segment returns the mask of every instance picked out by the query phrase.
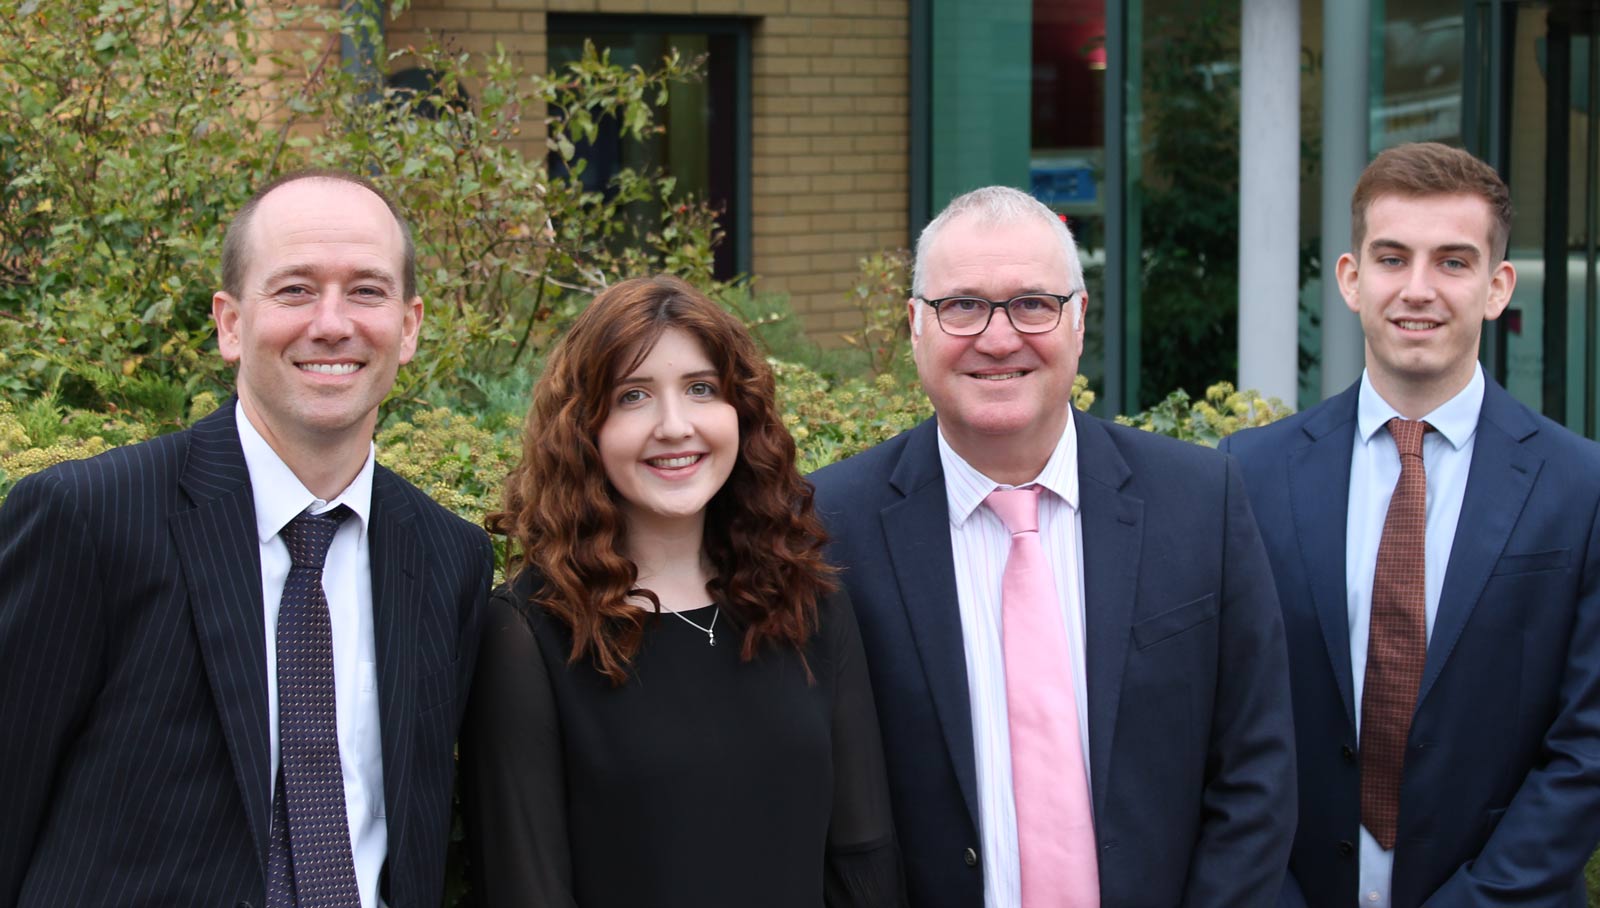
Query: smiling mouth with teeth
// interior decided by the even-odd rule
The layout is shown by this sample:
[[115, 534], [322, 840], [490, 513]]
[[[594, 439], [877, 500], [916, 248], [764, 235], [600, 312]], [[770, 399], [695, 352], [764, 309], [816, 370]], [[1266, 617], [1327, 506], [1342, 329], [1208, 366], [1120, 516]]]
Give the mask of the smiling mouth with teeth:
[[646, 461], [651, 466], [663, 469], [670, 469], [686, 467], [698, 462], [704, 455], [696, 454], [665, 458], [653, 458]]
[[1426, 330], [1437, 326], [1437, 323], [1429, 321], [1397, 320], [1396, 324], [1400, 327], [1407, 330]]
[[327, 375], [345, 375], [353, 373], [360, 368], [360, 364], [354, 363], [304, 363], [299, 365], [300, 370]]
[[1021, 370], [1004, 373], [982, 374], [974, 373], [973, 377], [983, 380], [990, 381], [996, 381], [1005, 380], [1022, 377], [1025, 373]]

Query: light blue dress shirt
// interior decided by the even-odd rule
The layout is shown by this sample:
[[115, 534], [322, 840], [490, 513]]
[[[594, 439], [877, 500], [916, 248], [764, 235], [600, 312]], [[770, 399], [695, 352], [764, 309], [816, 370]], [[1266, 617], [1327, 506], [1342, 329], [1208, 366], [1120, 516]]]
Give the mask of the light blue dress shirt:
[[[1349, 488], [1346, 542], [1346, 585], [1355, 717], [1359, 736], [1371, 613], [1371, 596], [1379, 544], [1391, 496], [1400, 473], [1399, 453], [1385, 424], [1399, 413], [1377, 393], [1365, 371], [1361, 380]], [[1423, 457], [1426, 480], [1425, 607], [1426, 630], [1430, 641], [1465, 491], [1485, 385], [1480, 365], [1465, 388], [1423, 418], [1434, 430], [1423, 435]], [[1394, 852], [1384, 850], [1363, 825], [1360, 831], [1360, 876], [1359, 905], [1368, 908], [1389, 908]], [[1399, 811], [1403, 823], [1408, 805], [1402, 800]]]

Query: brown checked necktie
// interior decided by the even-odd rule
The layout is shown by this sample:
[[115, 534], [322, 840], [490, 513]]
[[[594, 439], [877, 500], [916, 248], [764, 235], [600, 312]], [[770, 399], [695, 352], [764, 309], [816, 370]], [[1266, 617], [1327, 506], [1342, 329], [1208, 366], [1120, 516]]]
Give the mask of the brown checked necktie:
[[1409, 730], [1426, 659], [1425, 578], [1426, 485], [1422, 448], [1423, 435], [1431, 428], [1427, 423], [1394, 417], [1387, 425], [1400, 454], [1401, 472], [1391, 497], [1379, 546], [1372, 593], [1370, 629], [1361, 712], [1360, 755], [1361, 822], [1385, 850], [1392, 850], [1396, 841], [1402, 771]]

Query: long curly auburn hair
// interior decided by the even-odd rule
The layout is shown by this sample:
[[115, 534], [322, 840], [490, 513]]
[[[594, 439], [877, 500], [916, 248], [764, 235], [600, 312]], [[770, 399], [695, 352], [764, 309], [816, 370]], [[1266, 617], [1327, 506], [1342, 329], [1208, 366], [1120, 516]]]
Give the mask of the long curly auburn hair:
[[685, 282], [666, 275], [622, 281], [597, 296], [556, 347], [534, 389], [524, 435], [522, 460], [507, 478], [502, 510], [488, 517], [490, 531], [510, 536], [520, 549], [511, 572], [534, 570], [543, 581], [533, 599], [572, 630], [571, 664], [589, 656], [597, 670], [619, 685], [625, 681], [641, 643], [645, 622], [655, 615], [626, 602], [630, 594], [654, 600], [653, 592], [636, 589], [637, 566], [624, 555], [627, 528], [616, 491], [606, 477], [597, 441], [619, 379], [636, 369], [666, 330], [677, 327], [696, 339], [719, 374], [720, 390], [738, 415], [739, 453], [728, 479], [707, 505], [703, 549], [714, 575], [707, 587], [715, 604], [743, 630], [741, 657], [748, 662], [765, 643], [803, 647], [817, 627], [817, 601], [835, 588], [834, 571], [821, 556], [826, 534], [814, 513], [812, 488], [797, 472], [795, 447], [776, 406], [774, 376], [746, 330], [735, 318]]

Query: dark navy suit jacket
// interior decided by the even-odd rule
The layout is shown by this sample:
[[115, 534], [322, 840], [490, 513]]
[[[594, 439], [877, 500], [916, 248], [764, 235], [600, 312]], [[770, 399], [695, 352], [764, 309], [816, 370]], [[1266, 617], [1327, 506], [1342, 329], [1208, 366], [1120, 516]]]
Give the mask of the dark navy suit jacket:
[[[19, 482], [0, 510], [0, 834], [0, 906], [262, 906], [271, 811], [264, 619], [253, 497], [230, 402], [191, 429], [35, 474]], [[450, 816], [454, 740], [476, 650], [477, 622], [490, 585], [493, 560], [485, 533], [450, 514], [381, 466], [375, 471], [369, 536], [388, 856], [380, 886], [391, 908], [439, 905]]]
[[[1089, 743], [1102, 905], [1244, 907], [1273, 904], [1295, 822], [1294, 769], [1283, 630], [1265, 554], [1235, 464], [1213, 451], [1108, 423], [1075, 411], [1083, 533]], [[907, 869], [909, 901], [920, 908], [981, 908], [983, 903], [974, 746], [946, 496], [933, 419], [881, 445], [815, 474], [818, 506], [833, 537], [831, 551], [857, 610], [882, 726], [894, 813]]]
[[[1406, 753], [1391, 893], [1393, 908], [1500, 906], [1580, 907], [1586, 904], [1581, 869], [1600, 835], [1600, 447], [1529, 411], [1492, 380], [1487, 382], [1467, 484], [1431, 639]], [[1300, 825], [1291, 860], [1291, 877], [1310, 906], [1349, 906], [1358, 896], [1360, 805], [1346, 588], [1346, 519], [1359, 384], [1301, 415], [1229, 438], [1224, 446], [1239, 458], [1275, 572], [1290, 648], [1299, 762]]]

